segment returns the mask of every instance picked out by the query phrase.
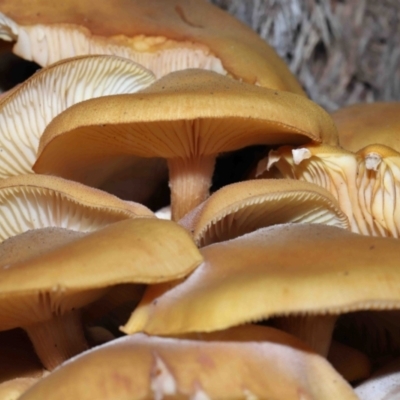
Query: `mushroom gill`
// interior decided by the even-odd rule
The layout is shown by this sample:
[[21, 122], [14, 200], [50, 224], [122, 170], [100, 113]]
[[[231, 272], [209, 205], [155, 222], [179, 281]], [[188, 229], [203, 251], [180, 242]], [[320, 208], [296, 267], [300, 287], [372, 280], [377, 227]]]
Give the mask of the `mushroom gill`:
[[191, 68], [201, 68], [215, 71], [249, 83], [280, 90], [288, 90], [304, 96], [304, 91], [288, 68], [272, 48], [263, 41], [256, 33], [228, 14], [204, 0], [149, 0], [145, 2], [138, 0], [114, 0], [112, 4], [107, 0], [99, 0], [94, 3], [89, 1], [71, 0], [62, 4], [58, 4], [43, 0], [33, 3], [28, 0], [22, 0], [17, 3], [12, 0], [3, 0], [0, 4], [0, 26], [2, 39], [15, 42], [14, 52], [24, 58], [35, 61], [40, 65], [45, 66], [65, 58], [81, 55], [96, 54], [112, 54], [131, 59], [147, 67], [159, 77], [174, 71]]

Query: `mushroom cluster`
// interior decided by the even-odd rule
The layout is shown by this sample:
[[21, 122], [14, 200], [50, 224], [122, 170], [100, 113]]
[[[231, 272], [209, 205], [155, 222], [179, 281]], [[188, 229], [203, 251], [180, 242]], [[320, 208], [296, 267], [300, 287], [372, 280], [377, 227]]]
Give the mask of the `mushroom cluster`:
[[[400, 144], [396, 136], [398, 104], [357, 105], [330, 115], [307, 97], [296, 80], [274, 51], [251, 30], [204, 0], [128, 0], [62, 3], [0, 0], [0, 39], [12, 42], [15, 54], [38, 63], [43, 69], [0, 97], [0, 400], [75, 399], [117, 400], [182, 398], [195, 400], [222, 399], [330, 400], [383, 399], [398, 390], [400, 346], [400, 272], [398, 265], [400, 226]], [[244, 151], [253, 156], [243, 164], [242, 173], [216, 189], [212, 181], [221, 174], [220, 160], [238, 160]], [[170, 207], [170, 218], [160, 217], [160, 207]], [[390, 375], [381, 380], [381, 370]]]

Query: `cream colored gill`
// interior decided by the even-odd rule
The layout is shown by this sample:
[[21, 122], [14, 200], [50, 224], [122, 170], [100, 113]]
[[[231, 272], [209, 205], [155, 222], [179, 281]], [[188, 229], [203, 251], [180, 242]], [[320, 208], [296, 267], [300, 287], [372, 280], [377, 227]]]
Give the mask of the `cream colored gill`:
[[21, 26], [0, 12], [0, 38], [9, 41], [16, 41], [14, 52], [25, 59], [33, 61], [43, 66], [49, 65], [62, 59], [83, 55], [100, 54], [117, 55], [135, 61], [153, 71], [158, 78], [173, 71], [191, 68], [198, 68], [210, 70], [223, 74], [227, 74], [219, 58], [212, 54], [207, 46], [190, 42], [178, 42], [162, 36], [150, 36], [138, 35], [132, 38], [121, 35], [105, 38], [91, 34], [87, 28], [71, 24], [41, 25]]
[[80, 57], [63, 61], [43, 69], [34, 75], [0, 102], [0, 178], [27, 173], [32, 173], [32, 166], [36, 160], [40, 137], [46, 127], [53, 118], [72, 105], [92, 98], [116, 94], [134, 93], [146, 87], [155, 81], [154, 75], [143, 67], [129, 60], [118, 57], [101, 55]]

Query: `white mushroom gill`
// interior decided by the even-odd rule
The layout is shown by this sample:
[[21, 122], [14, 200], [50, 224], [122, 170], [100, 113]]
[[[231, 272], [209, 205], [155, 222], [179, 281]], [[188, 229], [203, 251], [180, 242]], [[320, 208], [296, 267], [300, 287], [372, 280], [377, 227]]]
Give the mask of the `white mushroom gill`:
[[366, 235], [400, 237], [400, 205], [397, 201], [400, 196], [400, 155], [394, 154], [383, 156], [377, 153], [368, 152], [364, 154], [351, 152], [337, 148], [311, 146], [305, 149], [312, 153], [309, 158], [298, 161], [291, 147], [285, 146], [272, 153], [273, 161], [270, 166], [278, 169], [283, 178], [298, 179], [319, 185], [326, 189], [338, 200], [340, 207], [349, 219], [352, 231]]
[[90, 232], [101, 228], [111, 223], [119, 221], [128, 218], [129, 213], [125, 210], [116, 208], [111, 208], [106, 212], [95, 204], [91, 206], [89, 205], [80, 204], [70, 196], [62, 193], [58, 193], [46, 188], [4, 188], [0, 190], [0, 243], [6, 239], [31, 229], [37, 229], [51, 226], [55, 226], [77, 231]]
[[[11, 41], [17, 40], [13, 51], [23, 58], [33, 61], [43, 66], [49, 65], [62, 59], [81, 55], [102, 54], [117, 55], [137, 62], [153, 71], [158, 78], [174, 71], [192, 68], [200, 68], [214, 71], [226, 75], [225, 71], [220, 60], [210, 52], [206, 46], [200, 45], [193, 46], [191, 42], [176, 42], [163, 37], [147, 37], [140, 35], [129, 39], [122, 35], [106, 39], [101, 37], [92, 35], [86, 28], [70, 24], [47, 26], [42, 25], [28, 26], [20, 26], [0, 12], [0, 38]], [[155, 51], [154, 47], [162, 50]]]
[[104, 55], [81, 57], [61, 62], [42, 70], [36, 74], [0, 102], [0, 178], [27, 173], [32, 173], [32, 167], [36, 160], [40, 137], [46, 127], [53, 118], [72, 105], [92, 98], [116, 94], [134, 93], [148, 86], [156, 80], [151, 72], [131, 61], [123, 58]]

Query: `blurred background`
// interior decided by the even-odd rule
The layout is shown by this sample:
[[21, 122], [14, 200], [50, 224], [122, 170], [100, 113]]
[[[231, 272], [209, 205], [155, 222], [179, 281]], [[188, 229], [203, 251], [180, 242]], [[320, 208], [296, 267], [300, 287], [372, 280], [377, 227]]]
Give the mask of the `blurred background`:
[[328, 110], [332, 111], [345, 105], [357, 102], [370, 102], [380, 100], [400, 100], [400, 0], [210, 0], [214, 4], [230, 13], [249, 26], [270, 44], [287, 63], [311, 98]]

